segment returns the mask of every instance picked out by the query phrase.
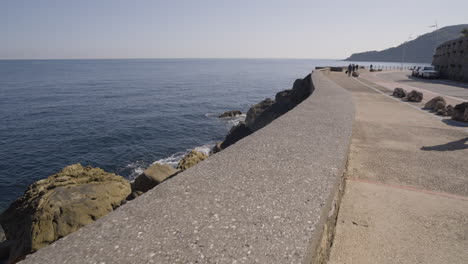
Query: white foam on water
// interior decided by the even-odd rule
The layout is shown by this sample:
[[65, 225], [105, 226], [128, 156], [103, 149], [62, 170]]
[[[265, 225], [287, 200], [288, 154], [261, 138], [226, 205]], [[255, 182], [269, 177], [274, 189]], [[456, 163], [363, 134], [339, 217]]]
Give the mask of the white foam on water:
[[[215, 143], [209, 143], [211, 144], [202, 145], [204, 146], [195, 147], [194, 151], [195, 150], [199, 152], [206, 154], [204, 155], [209, 155], [209, 154], [211, 150], [215, 145]], [[188, 152], [190, 151], [189, 149]]]
[[170, 156], [156, 161], [151, 164], [153, 164], [157, 163], [162, 164], [166, 164], [176, 168], [178, 163], [188, 152], [180, 152], [173, 154]]
[[230, 125], [235, 126], [239, 124], [240, 122], [245, 121], [246, 117], [246, 114], [240, 114], [242, 115], [238, 115], [231, 118], [225, 118], [229, 124], [232, 124]]
[[131, 182], [133, 182], [137, 176], [141, 175], [144, 171], [146, 166], [140, 161], [137, 161], [126, 165], [125, 169], [126, 168], [132, 169], [131, 170], [131, 172], [129, 176], [128, 175], [128, 180]]
[[[188, 149], [184, 152], [180, 152], [173, 154], [170, 156], [156, 161], [151, 164], [153, 164], [157, 163], [162, 164], [166, 164], [176, 168], [179, 162], [185, 155], [189, 153], [192, 149]], [[196, 147], [193, 149], [204, 154], [209, 155], [209, 154], [211, 150], [215, 145], [215, 143], [212, 143], [208, 144]]]

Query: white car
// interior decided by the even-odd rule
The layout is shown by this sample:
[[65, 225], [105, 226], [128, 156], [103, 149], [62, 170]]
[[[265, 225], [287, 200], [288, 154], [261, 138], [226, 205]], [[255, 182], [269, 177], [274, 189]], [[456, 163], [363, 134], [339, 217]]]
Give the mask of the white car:
[[435, 68], [431, 66], [426, 66], [428, 67], [423, 67], [419, 70], [418, 75], [419, 77], [426, 78], [438, 78], [440, 77], [440, 73], [439, 72], [435, 70]]

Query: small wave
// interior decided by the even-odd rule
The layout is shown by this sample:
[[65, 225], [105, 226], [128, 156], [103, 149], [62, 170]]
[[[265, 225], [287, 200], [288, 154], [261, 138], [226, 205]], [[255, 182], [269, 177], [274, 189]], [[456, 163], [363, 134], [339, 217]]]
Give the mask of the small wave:
[[238, 115], [230, 118], [225, 118], [230, 125], [235, 126], [239, 124], [241, 122], [245, 121], [246, 117], [246, 114], [240, 114], [242, 115]]
[[156, 161], [151, 164], [159, 163], [162, 164], [167, 164], [175, 168], [176, 168], [178, 163], [188, 152], [179, 152], [170, 156]]
[[[211, 144], [202, 145], [204, 146], [195, 147], [194, 149], [199, 152], [206, 154], [204, 155], [209, 155], [209, 154], [211, 150], [215, 145], [215, 143], [209, 143]], [[190, 151], [189, 149], [188, 151]]]
[[[179, 162], [185, 155], [189, 153], [192, 149], [188, 149], [184, 152], [180, 152], [173, 154], [170, 156], [156, 161], [151, 164], [159, 163], [162, 164], [167, 164], [175, 168], [176, 168]], [[212, 143], [208, 144], [196, 147], [193, 149], [204, 154], [209, 155], [209, 154], [211, 150], [215, 145], [215, 143]]]
[[144, 171], [146, 168], [146, 164], [143, 163], [145, 162], [140, 161], [136, 161], [125, 166], [125, 168], [130, 170], [130, 175], [129, 173], [128, 180], [131, 182], [133, 182], [137, 176], [141, 175]]

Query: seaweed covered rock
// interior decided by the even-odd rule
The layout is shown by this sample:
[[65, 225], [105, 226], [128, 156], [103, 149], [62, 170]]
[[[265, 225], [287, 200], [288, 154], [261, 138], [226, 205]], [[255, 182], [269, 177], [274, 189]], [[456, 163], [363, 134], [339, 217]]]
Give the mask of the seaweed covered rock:
[[406, 97], [408, 93], [407, 92], [407, 91], [402, 88], [395, 88], [393, 92], [393, 96], [400, 98], [402, 98]]
[[234, 116], [242, 115], [242, 112], [238, 110], [234, 110], [230, 111], [227, 111], [217, 117], [221, 118], [236, 117]]
[[182, 171], [183, 171], [193, 166], [202, 161], [208, 157], [207, 155], [201, 152], [194, 150], [192, 150], [192, 151], [183, 157], [182, 160], [180, 160], [176, 168]]
[[452, 115], [452, 119], [459, 121], [468, 122], [468, 102], [464, 102], [455, 106], [453, 109]]
[[58, 173], [36, 182], [29, 186], [25, 193], [19, 199], [12, 203], [8, 209], [0, 215], [0, 223], [4, 229], [7, 240], [13, 243], [10, 253], [10, 263], [21, 259], [26, 255], [39, 249], [69, 234], [107, 214], [122, 204], [131, 191], [130, 183], [122, 177], [97, 168], [84, 167], [78, 163], [64, 168]]
[[423, 98], [423, 93], [421, 92], [419, 92], [415, 90], [414, 90], [409, 93], [408, 92], [407, 99], [410, 102], [421, 102]]
[[165, 180], [179, 171], [169, 165], [165, 164], [155, 163], [145, 170], [142, 174], [138, 176], [132, 184], [132, 192], [140, 194], [146, 192]]

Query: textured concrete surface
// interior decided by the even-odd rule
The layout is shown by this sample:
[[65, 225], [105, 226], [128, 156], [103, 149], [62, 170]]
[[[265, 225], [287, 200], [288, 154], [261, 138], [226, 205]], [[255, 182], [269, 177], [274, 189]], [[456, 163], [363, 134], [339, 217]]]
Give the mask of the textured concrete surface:
[[340, 209], [334, 242], [329, 263], [466, 263], [468, 242], [468, 133], [464, 127], [457, 127], [446, 123], [431, 113], [418, 110], [418, 104], [405, 103], [385, 95], [352, 78], [336, 74], [329, 74], [330, 78], [351, 92], [356, 108], [356, 113], [347, 171], [347, 186]]
[[26, 258], [25, 263], [255, 263], [299, 263], [313, 261], [315, 249], [318, 243], [343, 171], [350, 140], [352, 123], [354, 119], [354, 107], [349, 93], [322, 76], [318, 71], [313, 76], [315, 90], [311, 97], [286, 114], [275, 120], [269, 125], [175, 177], [163, 183], [108, 215]]
[[383, 185], [353, 181], [347, 181], [346, 192], [342, 202], [338, 223], [338, 227], [335, 234], [336, 238], [330, 263], [336, 264], [367, 263], [392, 264], [399, 263], [462, 264], [468, 261], [468, 201], [409, 190], [394, 188]]

